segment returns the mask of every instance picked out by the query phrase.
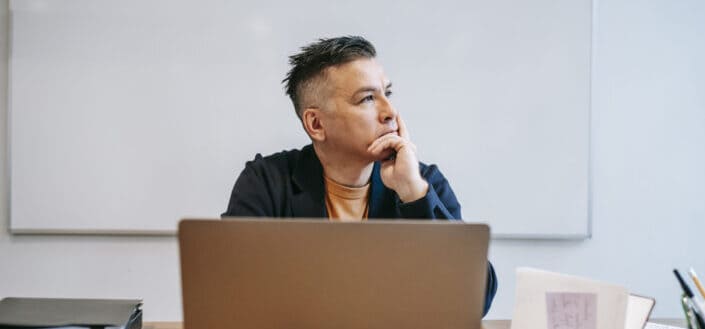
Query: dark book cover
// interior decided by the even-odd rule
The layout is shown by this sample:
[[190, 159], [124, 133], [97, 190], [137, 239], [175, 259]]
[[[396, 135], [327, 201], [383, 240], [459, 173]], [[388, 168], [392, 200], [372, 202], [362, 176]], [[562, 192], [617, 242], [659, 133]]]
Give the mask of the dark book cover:
[[117, 328], [122, 329], [141, 329], [142, 325], [142, 300], [102, 299], [65, 299], [43, 298], [6, 298], [0, 301], [0, 329], [24, 329], [74, 327], [97, 329]]

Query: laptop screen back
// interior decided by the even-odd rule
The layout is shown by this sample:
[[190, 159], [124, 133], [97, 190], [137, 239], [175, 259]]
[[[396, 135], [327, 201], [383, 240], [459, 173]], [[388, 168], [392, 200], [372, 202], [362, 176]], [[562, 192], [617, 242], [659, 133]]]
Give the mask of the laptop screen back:
[[410, 221], [373, 221], [362, 223], [335, 223], [319, 220], [279, 220], [258, 218], [230, 220], [185, 220], [179, 224], [179, 236], [185, 329], [212, 328], [308, 328], [386, 328], [480, 328], [485, 290], [489, 229], [486, 225], [457, 222]]

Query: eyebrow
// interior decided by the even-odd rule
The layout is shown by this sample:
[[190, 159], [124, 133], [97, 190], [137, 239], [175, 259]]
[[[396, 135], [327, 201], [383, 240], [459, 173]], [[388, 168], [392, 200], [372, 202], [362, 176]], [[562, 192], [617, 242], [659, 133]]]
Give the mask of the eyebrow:
[[[363, 92], [377, 92], [378, 90], [378, 88], [370, 86], [365, 86], [363, 87], [362, 87], [353, 93], [353, 96]], [[389, 89], [392, 87], [392, 83], [390, 82], [388, 82], [385, 87], [385, 90]]]

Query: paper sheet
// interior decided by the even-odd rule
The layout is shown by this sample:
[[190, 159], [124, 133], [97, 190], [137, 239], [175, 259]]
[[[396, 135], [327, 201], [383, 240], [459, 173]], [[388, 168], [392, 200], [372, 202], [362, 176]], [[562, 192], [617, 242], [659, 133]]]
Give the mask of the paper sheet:
[[[552, 329], [556, 328], [615, 329], [624, 329], [628, 297], [629, 295], [625, 288], [615, 285], [573, 276], [527, 268], [517, 268], [516, 300], [512, 324], [512, 329]], [[556, 305], [550, 307], [546, 302], [548, 293], [561, 293], [564, 301], [566, 296], [579, 296], [569, 294], [589, 294], [596, 295], [594, 309], [586, 308], [591, 306], [589, 299], [579, 298], [579, 302], [584, 307], [580, 313], [574, 312], [564, 305], [562, 312], [556, 313]], [[581, 322], [572, 322], [573, 327], [552, 327], [551, 325], [561, 324], [559, 320], [561, 315], [565, 319], [571, 316], [571, 311], [573, 315], [581, 315], [585, 316]], [[549, 316], [549, 308], [556, 314]], [[581, 327], [576, 325], [593, 326], [591, 327]], [[594, 317], [595, 323], [590, 322]]]
[[626, 320], [625, 321], [625, 329], [642, 329], [647, 321], [650, 315], [655, 302], [656, 301], [652, 298], [634, 295], [630, 295], [628, 300]]

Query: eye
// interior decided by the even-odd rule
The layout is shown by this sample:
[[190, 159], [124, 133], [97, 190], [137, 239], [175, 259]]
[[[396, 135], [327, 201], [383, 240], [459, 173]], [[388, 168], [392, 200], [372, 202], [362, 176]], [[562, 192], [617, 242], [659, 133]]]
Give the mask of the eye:
[[369, 102], [370, 102], [374, 100], [374, 96], [373, 95], [369, 95], [365, 97], [360, 101], [360, 103]]
[[393, 93], [391, 90], [387, 90], [385, 93], [386, 98], [387, 97], [390, 97]]

